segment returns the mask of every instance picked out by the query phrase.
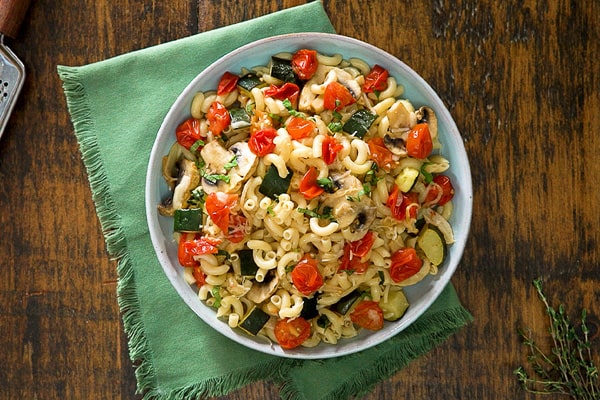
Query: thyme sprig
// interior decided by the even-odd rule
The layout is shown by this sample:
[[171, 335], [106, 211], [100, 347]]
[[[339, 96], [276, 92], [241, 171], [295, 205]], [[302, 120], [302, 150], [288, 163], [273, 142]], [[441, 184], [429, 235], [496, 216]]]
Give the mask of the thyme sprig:
[[598, 369], [593, 362], [589, 332], [586, 322], [587, 313], [585, 309], [581, 312], [581, 323], [578, 328], [570, 321], [562, 304], [556, 309], [550, 305], [542, 289], [541, 279], [535, 279], [533, 284], [546, 309], [550, 324], [549, 332], [554, 346], [550, 354], [545, 353], [528, 334], [521, 330], [518, 330], [524, 345], [528, 346], [529, 354], [527, 359], [533, 371], [531, 376], [522, 365], [513, 372], [525, 390], [537, 394], [547, 394], [556, 393], [568, 395], [575, 399], [591, 400], [600, 398], [600, 390], [598, 376]]

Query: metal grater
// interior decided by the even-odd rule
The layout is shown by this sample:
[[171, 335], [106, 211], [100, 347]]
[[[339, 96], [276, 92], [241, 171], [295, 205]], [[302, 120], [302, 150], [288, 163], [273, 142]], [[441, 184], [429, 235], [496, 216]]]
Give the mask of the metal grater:
[[1, 138], [11, 113], [16, 103], [25, 79], [25, 68], [22, 62], [18, 58], [4, 43], [4, 36], [15, 37], [29, 5], [30, 0], [0, 0], [0, 138]]

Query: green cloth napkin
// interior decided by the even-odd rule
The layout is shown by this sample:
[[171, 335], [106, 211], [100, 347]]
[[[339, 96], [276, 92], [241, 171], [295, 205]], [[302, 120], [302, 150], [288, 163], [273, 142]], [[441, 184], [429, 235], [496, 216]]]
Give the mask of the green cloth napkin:
[[441, 342], [473, 318], [461, 305], [452, 286], [448, 286], [432, 307], [410, 328], [386, 342], [366, 351], [336, 359], [303, 361], [275, 357], [248, 349], [222, 336], [199, 319], [182, 301], [164, 274], [154, 254], [146, 223], [144, 197], [146, 170], [150, 152], [160, 124], [177, 96], [197, 74], [219, 57], [244, 44], [267, 36], [300, 31], [335, 32], [320, 2], [312, 2], [244, 22], [81, 67], [58, 66], [75, 132], [89, 177], [93, 198], [110, 255], [118, 260], [119, 281], [117, 295], [129, 343], [130, 358], [135, 362], [138, 388], [147, 398], [170, 399], [196, 398], [200, 396], [220, 396], [257, 380], [271, 380], [281, 387], [280, 394], [283, 399], [340, 399], [367, 394], [377, 382], [392, 375], [409, 362]]

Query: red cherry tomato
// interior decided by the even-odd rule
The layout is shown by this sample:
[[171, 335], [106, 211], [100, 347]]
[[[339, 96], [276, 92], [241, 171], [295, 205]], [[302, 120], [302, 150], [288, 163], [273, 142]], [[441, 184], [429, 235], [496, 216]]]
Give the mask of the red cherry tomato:
[[194, 267], [198, 265], [198, 263], [194, 258], [194, 256], [206, 254], [215, 254], [219, 251], [217, 246], [222, 242], [218, 239], [206, 237], [202, 237], [193, 233], [186, 233], [181, 235], [178, 247], [178, 259], [180, 264], [185, 267]]
[[253, 132], [248, 142], [249, 147], [252, 152], [257, 155], [263, 157], [271, 153], [275, 149], [275, 145], [274, 140], [277, 135], [277, 131], [273, 128], [267, 127], [254, 132]]
[[419, 207], [418, 198], [418, 194], [413, 192], [405, 193], [400, 192], [397, 185], [394, 185], [392, 191], [389, 195], [386, 204], [391, 210], [393, 217], [399, 220], [416, 219]]
[[225, 72], [222, 76], [218, 85], [217, 90], [217, 95], [224, 95], [232, 92], [235, 90], [239, 76], [233, 74], [229, 72]]
[[354, 241], [350, 243], [350, 247], [353, 255], [360, 257], [363, 257], [367, 255], [373, 245], [375, 240], [375, 236], [372, 231], [368, 231], [361, 239]]
[[328, 110], [340, 111], [343, 108], [347, 106], [356, 102], [356, 100], [351, 93], [348, 88], [339, 83], [334, 81], [328, 84], [325, 89], [324, 94], [324, 108]]
[[389, 74], [387, 70], [378, 65], [375, 65], [365, 78], [365, 82], [362, 87], [363, 91], [367, 93], [378, 91], [384, 91], [387, 87], [387, 79]]
[[393, 157], [393, 153], [386, 147], [384, 143], [383, 138], [379, 137], [375, 137], [367, 142], [369, 149], [370, 153], [370, 157], [377, 165], [379, 167], [387, 171], [389, 171], [396, 166], [397, 162]]
[[417, 254], [415, 248], [401, 248], [394, 253], [391, 258], [391, 264], [389, 270], [390, 276], [393, 281], [397, 283], [405, 280], [416, 274], [421, 268], [423, 263]]
[[229, 230], [230, 212], [237, 204], [238, 200], [238, 194], [230, 194], [222, 192], [212, 192], [207, 196], [205, 204], [207, 212], [212, 221], [218, 226], [225, 235], [227, 235]]
[[266, 97], [271, 97], [279, 100], [283, 100], [287, 99], [294, 105], [296, 104], [300, 91], [299, 86], [293, 83], [287, 82], [281, 86], [272, 85], [263, 92]]
[[358, 304], [350, 314], [350, 317], [353, 323], [363, 328], [376, 331], [382, 329], [384, 322], [383, 311], [376, 301], [363, 300]]
[[274, 328], [274, 334], [276, 339], [282, 348], [287, 349], [292, 349], [301, 345], [304, 341], [310, 337], [311, 331], [311, 324], [302, 317], [298, 317], [293, 319], [286, 318], [278, 321]]
[[305, 49], [301, 49], [296, 52], [292, 57], [291, 63], [294, 73], [302, 80], [309, 80], [313, 76], [317, 69], [318, 65], [317, 52], [314, 50]]
[[292, 138], [292, 139], [299, 140], [308, 136], [315, 131], [316, 127], [316, 123], [308, 119], [299, 117], [292, 116], [289, 121], [286, 125], [286, 129]]
[[338, 152], [343, 149], [343, 145], [337, 141], [334, 137], [330, 136], [326, 136], [322, 143], [322, 157], [326, 164], [330, 165], [336, 160]]
[[[444, 205], [453, 198], [455, 191], [450, 178], [445, 175], [438, 175], [433, 178], [432, 183], [429, 184], [427, 194], [424, 203], [429, 203], [433, 202], [438, 198], [436, 204], [442, 206]], [[439, 194], [441, 189], [441, 195]]]
[[223, 104], [218, 101], [214, 101], [211, 105], [206, 115], [210, 131], [216, 136], [220, 136], [223, 130], [224, 130], [230, 125], [231, 119], [229, 112]]
[[364, 273], [368, 269], [369, 265], [369, 261], [362, 261], [362, 257], [353, 254], [350, 242], [345, 244], [344, 248], [344, 252], [340, 261], [338, 271], [351, 271], [355, 273]]
[[203, 286], [206, 282], [206, 276], [202, 270], [200, 266], [195, 266], [194, 268], [193, 266], [192, 274], [196, 282], [195, 282], [197, 287], [199, 287]]
[[323, 278], [319, 270], [317, 261], [309, 254], [305, 254], [295, 266], [291, 273], [291, 278], [294, 285], [301, 294], [308, 296], [320, 288], [324, 282]]
[[409, 131], [406, 143], [407, 154], [412, 157], [419, 159], [423, 159], [430, 155], [433, 148], [432, 140], [428, 125], [427, 123], [421, 123], [416, 125]]
[[[176, 138], [178, 143], [184, 147], [189, 150], [191, 146], [199, 140], [206, 139], [200, 133], [200, 120], [193, 118], [189, 118], [178, 126], [176, 130]], [[200, 146], [198, 150], [202, 149]]]
[[238, 243], [242, 241], [245, 237], [247, 225], [247, 218], [240, 214], [231, 214], [229, 217], [229, 225], [227, 234], [227, 238], [230, 242], [234, 243]]
[[299, 184], [299, 190], [308, 201], [318, 196], [324, 192], [324, 189], [318, 185], [317, 180], [318, 174], [315, 167], [310, 167], [301, 180]]

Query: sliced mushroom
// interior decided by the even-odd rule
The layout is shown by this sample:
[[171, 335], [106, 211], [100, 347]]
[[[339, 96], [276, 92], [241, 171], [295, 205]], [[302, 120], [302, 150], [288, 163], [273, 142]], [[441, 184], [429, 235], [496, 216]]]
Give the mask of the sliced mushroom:
[[275, 274], [269, 273], [266, 278], [271, 278], [261, 283], [254, 283], [249, 291], [247, 293], [245, 297], [256, 304], [259, 304], [270, 298], [276, 291], [278, 287], [279, 283], [279, 277]]
[[400, 156], [406, 156], [407, 154], [406, 145], [405, 140], [401, 137], [393, 137], [387, 133], [384, 138], [384, 145], [394, 154]]
[[348, 72], [339, 68], [335, 68], [336, 73], [338, 82], [347, 88], [351, 93], [354, 98], [357, 99], [361, 96], [362, 93], [361, 86], [352, 75]]
[[177, 142], [175, 142], [171, 147], [167, 156], [162, 157], [162, 174], [170, 190], [173, 190], [179, 178], [179, 163], [181, 159], [185, 158], [192, 161], [196, 160], [195, 156], [188, 150]]
[[337, 190], [331, 194], [324, 195], [325, 199], [322, 205], [332, 207], [332, 214], [338, 224], [345, 234], [346, 239], [352, 241], [360, 239], [364, 236], [375, 219], [376, 208], [368, 195], [361, 194], [364, 189], [361, 181], [356, 177], [349, 173], [345, 173], [332, 176], [333, 183]]
[[438, 133], [437, 118], [435, 114], [434, 110], [427, 106], [423, 106], [416, 110], [415, 113], [418, 123], [426, 122], [428, 125], [430, 133], [432, 140], [437, 140]]
[[389, 127], [390, 131], [394, 132], [394, 130], [403, 129], [409, 129], [411, 125], [411, 112], [413, 108], [411, 104], [404, 100], [398, 100], [390, 107], [386, 113], [389, 121]]
[[187, 159], [182, 159], [180, 163], [180, 179], [174, 190], [173, 199], [173, 209], [178, 209], [185, 208], [187, 201], [191, 195], [191, 191], [199, 185], [200, 177], [199, 171], [194, 162]]
[[[258, 158], [250, 149], [247, 142], [237, 142], [227, 150], [219, 141], [215, 140], [208, 143], [201, 151], [201, 155], [206, 165], [202, 180], [202, 184], [203, 190], [207, 193], [219, 191], [228, 193], [237, 191], [242, 183], [251, 176], [258, 163]], [[227, 175], [228, 181], [220, 179], [211, 180], [210, 175]], [[226, 164], [230, 164], [235, 159], [237, 165], [230, 168], [226, 168]]]
[[173, 196], [167, 199], [161, 204], [158, 206], [158, 210], [161, 215], [173, 216], [175, 210], [185, 208], [187, 207], [187, 202], [191, 196], [191, 191], [195, 189], [199, 184], [200, 180], [200, 173], [194, 162], [186, 158], [182, 158], [177, 162], [178, 177], [173, 192]]

